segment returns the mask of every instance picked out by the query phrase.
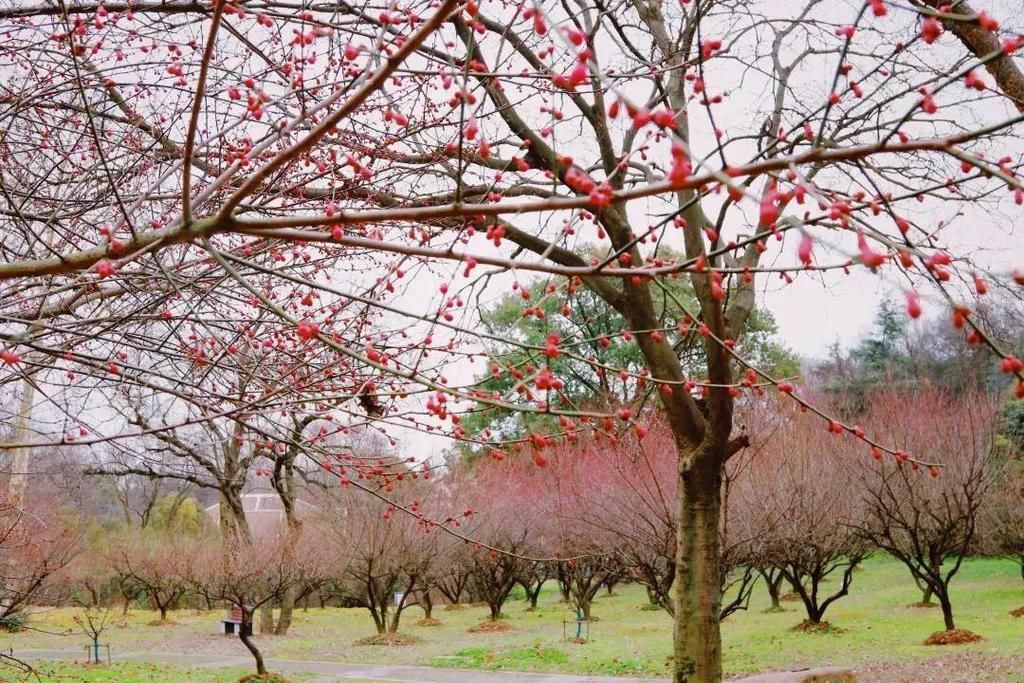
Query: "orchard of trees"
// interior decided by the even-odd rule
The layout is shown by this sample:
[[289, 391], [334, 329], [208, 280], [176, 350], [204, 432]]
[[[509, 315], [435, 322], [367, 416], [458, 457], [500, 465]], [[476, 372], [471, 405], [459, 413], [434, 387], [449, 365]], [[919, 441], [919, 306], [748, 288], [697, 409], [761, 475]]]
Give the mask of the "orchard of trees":
[[[283, 608], [275, 630], [287, 631], [295, 601], [326, 586], [369, 610], [379, 636], [398, 633], [406, 601], [388, 601], [397, 588], [430, 609], [431, 594], [479, 597], [495, 621], [516, 586], [531, 596], [549, 579], [587, 616], [602, 587], [637, 580], [671, 617], [676, 682], [722, 680], [721, 621], [745, 605], [755, 580], [798, 594], [812, 629], [846, 593], [863, 558], [880, 550], [897, 558], [954, 631], [956, 574], [964, 557], [977, 553], [1021, 555], [1019, 464], [1024, 376], [1017, 309], [1024, 278], [1014, 232], [1024, 199], [1019, 170], [1024, 97], [1019, 11], [1000, 0], [603, 1], [399, 0], [363, 3], [190, 1], [19, 0], [0, 7], [0, 395], [5, 481], [0, 619], [16, 628], [31, 604], [76, 601], [86, 609], [144, 601], [164, 616], [184, 600]], [[842, 287], [854, 288], [865, 311], [882, 305], [877, 334], [811, 368], [786, 343], [822, 335], [817, 323], [780, 335], [782, 316], [817, 300], [823, 327]], [[245, 514], [245, 492], [254, 480], [267, 481], [281, 503], [281, 524], [268, 535]], [[177, 567], [166, 536], [204, 547], [192, 568]], [[124, 540], [104, 545], [95, 529], [115, 516]], [[195, 501], [219, 506], [214, 530]], [[109, 622], [87, 612], [93, 634]]]
[[[400, 624], [410, 606], [422, 613], [421, 625], [432, 625], [435, 604], [486, 603], [492, 630], [500, 627], [509, 601], [517, 594], [535, 608], [542, 587], [556, 588], [566, 605], [588, 620], [600, 615], [600, 595], [625, 582], [643, 585], [652, 609], [674, 616], [677, 551], [676, 461], [670, 426], [656, 412], [645, 417], [643, 430], [595, 427], [587, 438], [568, 439], [545, 449], [541, 465], [530, 448], [451, 452], [446, 469], [433, 474], [399, 462], [388, 443], [351, 429], [325, 466], [303, 458], [281, 458], [303, 475], [283, 494], [282, 469], [259, 466], [247, 470], [244, 488], [279, 497], [287, 514], [269, 528], [243, 505], [217, 508], [228, 524], [207, 517], [189, 480], [157, 476], [99, 474], [70, 456], [52, 457], [48, 471], [28, 487], [47, 507], [22, 520], [10, 504], [5, 510], [3, 629], [25, 628], [33, 606], [75, 606], [82, 633], [97, 639], [131, 608], [148, 607], [166, 624], [178, 609], [243, 605], [243, 625], [265, 633], [287, 634], [297, 605], [365, 607], [368, 644], [404, 643]], [[879, 450], [865, 458], [856, 440], [778, 394], [761, 390], [743, 401], [738, 414], [751, 445], [730, 462], [723, 479], [719, 577], [720, 621], [747, 607], [753, 590], [766, 590], [776, 610], [785, 594], [799, 602], [803, 616], [794, 625], [803, 630], [830, 630], [827, 609], [847, 595], [859, 567], [870, 555], [887, 554], [902, 563], [921, 592], [921, 603], [938, 606], [933, 639], [973, 640], [979, 635], [956, 628], [956, 576], [965, 559], [986, 555], [1024, 561], [1023, 453], [1016, 439], [1018, 405], [994, 374], [995, 387], [961, 378], [939, 387], [926, 373], [904, 374], [882, 369], [878, 386], [863, 387], [827, 359], [809, 373], [820, 381], [813, 403], [899, 446], [898, 457], [887, 460]], [[853, 358], [910, 325], [884, 303], [872, 333], [847, 354]], [[391, 475], [354, 472], [355, 481], [336, 482], [354, 457], [387, 465]], [[904, 453], [929, 453], [943, 464], [924, 473]], [[900, 368], [912, 360], [908, 347], [893, 344], [887, 363]], [[266, 671], [258, 637], [242, 636], [261, 673]], [[915, 407], [895, 423], [891, 417], [909, 403]], [[508, 428], [508, 415], [498, 412], [489, 417]], [[360, 491], [359, 480], [381, 485]], [[101, 485], [83, 496], [89, 481]], [[780, 344], [780, 357], [792, 359]]]

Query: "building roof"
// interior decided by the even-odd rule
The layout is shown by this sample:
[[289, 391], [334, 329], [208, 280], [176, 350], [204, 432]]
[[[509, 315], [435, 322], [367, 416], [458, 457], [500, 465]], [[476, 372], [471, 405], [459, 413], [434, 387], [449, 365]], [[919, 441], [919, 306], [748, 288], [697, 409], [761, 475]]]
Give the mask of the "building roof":
[[[276, 492], [264, 490], [246, 492], [241, 495], [242, 504], [246, 519], [254, 538], [265, 537], [275, 535], [285, 528], [286, 524], [284, 507], [279, 496]], [[298, 518], [308, 517], [317, 507], [300, 499], [296, 499], [295, 506], [295, 511]], [[220, 511], [220, 502], [205, 508], [206, 512], [215, 523], [219, 523]]]

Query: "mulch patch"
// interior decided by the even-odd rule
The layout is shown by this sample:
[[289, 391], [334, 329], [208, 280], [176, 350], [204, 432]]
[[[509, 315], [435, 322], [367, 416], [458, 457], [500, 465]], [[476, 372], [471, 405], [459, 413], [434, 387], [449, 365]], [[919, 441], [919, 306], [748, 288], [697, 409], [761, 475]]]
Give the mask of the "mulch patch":
[[443, 611], [455, 611], [464, 609], [466, 607], [460, 603], [452, 603], [444, 606]]
[[492, 633], [507, 632], [515, 629], [511, 625], [503, 621], [492, 621], [488, 620], [468, 629], [468, 632], [475, 633]]
[[923, 609], [938, 608], [938, 604], [930, 602], [917, 602], [906, 605], [908, 608]]
[[415, 623], [416, 626], [425, 627], [434, 627], [439, 626], [443, 623], [441, 621], [433, 618], [424, 618]]
[[387, 633], [364, 637], [354, 642], [358, 646], [372, 646], [376, 645], [393, 646], [405, 646], [417, 643], [420, 639], [395, 633]]
[[238, 683], [289, 683], [288, 679], [281, 674], [273, 672], [268, 672], [265, 674], [253, 674], [247, 675], [239, 679]]
[[795, 626], [792, 630], [805, 633], [826, 634], [835, 634], [844, 633], [843, 629], [832, 625], [826, 621], [815, 623], [808, 620], [805, 620]]
[[801, 597], [796, 592], [792, 592], [785, 594], [780, 597], [780, 602], [796, 602], [801, 601]]
[[1020, 608], [1014, 610], [1009, 613], [1011, 616], [1016, 617], [1024, 617], [1024, 607], [1020, 607]]
[[936, 632], [929, 636], [924, 643], [926, 645], [952, 645], [972, 643], [982, 641], [982, 637], [970, 631], [962, 629], [956, 629]]

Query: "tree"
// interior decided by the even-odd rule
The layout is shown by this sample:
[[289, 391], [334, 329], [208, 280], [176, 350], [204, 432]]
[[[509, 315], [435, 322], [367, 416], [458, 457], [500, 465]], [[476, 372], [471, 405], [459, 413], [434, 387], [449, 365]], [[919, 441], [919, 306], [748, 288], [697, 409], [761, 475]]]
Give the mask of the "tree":
[[[109, 478], [123, 516], [123, 521], [126, 525], [147, 528], [152, 521], [163, 528], [178, 523], [178, 515], [183, 505], [187, 505], [190, 491], [186, 486], [173, 491], [167, 491], [169, 481], [165, 479], [134, 474], [124, 474]], [[189, 519], [183, 523], [189, 527], [189, 533], [199, 533], [203, 523], [202, 511], [190, 505], [190, 509], [181, 512]], [[199, 514], [193, 518], [193, 513]], [[200, 528], [194, 528], [197, 523]]]
[[[87, 1], [68, 6], [15, 4], [0, 11], [6, 33], [0, 58], [12, 75], [4, 108], [2, 311], [4, 385], [35, 379], [47, 388], [67, 420], [5, 445], [11, 450], [57, 443], [129, 442], [200, 424], [229, 423], [227, 442], [265, 441], [281, 411], [334, 407], [383, 431], [398, 425], [463, 440], [462, 416], [491, 407], [564, 418], [569, 424], [523, 436], [538, 449], [605, 419], [635, 424], [635, 415], [562, 401], [565, 380], [537, 365], [502, 396], [480, 389], [461, 368], [487, 354], [472, 301], [494, 300], [538, 277], [569, 307], [584, 289], [604, 301], [624, 325], [611, 346], [636, 344], [643, 359], [639, 380], [667, 417], [678, 459], [674, 674], [676, 682], [720, 680], [720, 538], [723, 471], [748, 440], [734, 423], [735, 403], [758, 383], [805, 402], [791, 381], [744, 363], [740, 347], [766, 278], [788, 282], [876, 273], [906, 284], [911, 311], [923, 303], [948, 311], [969, 342], [989, 347], [1019, 381], [1024, 363], [994, 342], [971, 310], [975, 293], [1014, 282], [1013, 274], [948, 250], [949, 225], [1013, 221], [1013, 203], [1024, 191], [1015, 173], [1024, 80], [1013, 55], [1023, 42], [965, 3], [937, 14], [937, 0], [893, 8], [884, 2], [852, 2], [822, 16], [820, 0], [795, 8], [728, 1], [481, 5], [444, 0], [375, 7], [149, 3], [123, 11]], [[96, 412], [121, 386], [162, 400], [168, 423], [127, 428]], [[695, 301], [681, 316], [657, 305], [673, 277], [689, 278]], [[238, 364], [243, 341], [281, 352], [281, 362]], [[688, 369], [676, 348], [685, 337], [703, 346], [704, 367]], [[583, 339], [548, 339], [538, 353], [568, 356]], [[590, 366], [630, 374], [601, 352]], [[966, 243], [992, 245], [994, 231], [973, 231]], [[677, 259], [662, 257], [669, 243], [681, 249]], [[479, 438], [485, 450], [512, 444]]]
[[60, 576], [82, 551], [82, 541], [79, 531], [60, 516], [52, 505], [53, 501], [35, 501], [41, 504], [37, 510], [14, 506], [0, 498], [0, 629], [16, 631], [24, 627], [28, 619], [28, 607], [43, 602], [60, 590]]
[[[270, 480], [282, 503], [287, 528], [292, 538], [301, 536], [303, 522], [298, 512], [298, 483], [296, 479], [296, 470], [300, 466], [299, 459], [303, 452], [302, 445], [305, 441], [302, 433], [311, 428], [322, 428], [320, 416], [314, 413], [302, 416], [292, 413], [290, 417], [292, 422], [293, 431], [283, 450], [272, 451], [273, 464]], [[292, 623], [292, 615], [296, 600], [296, 586], [291, 586], [282, 596], [280, 615], [275, 628], [275, 635], [286, 635]], [[332, 430], [320, 429], [319, 433], [325, 436]]]
[[548, 562], [541, 560], [533, 560], [524, 571], [519, 580], [519, 585], [523, 588], [526, 599], [529, 604], [528, 610], [533, 610], [537, 609], [540, 592], [544, 585], [551, 577], [551, 570]]
[[101, 664], [100, 645], [100, 639], [105, 631], [124, 624], [124, 615], [118, 613], [113, 602], [97, 604], [88, 600], [80, 600], [78, 596], [72, 598], [77, 607], [77, 612], [72, 619], [82, 634], [86, 635], [90, 641], [90, 648], [87, 655], [91, 664]]
[[188, 555], [194, 549], [195, 541], [186, 537], [174, 536], [168, 533], [146, 533], [138, 531], [128, 531], [109, 545], [106, 555], [106, 559], [122, 581], [135, 583], [160, 615], [159, 624], [167, 623], [167, 610], [174, 609], [186, 592], [187, 582], [179, 570], [180, 557]]
[[1017, 474], [1003, 477], [987, 500], [982, 521], [987, 550], [997, 555], [1010, 558], [1019, 565], [1022, 580], [1024, 577], [1024, 484], [1021, 480], [1021, 474]]
[[[131, 404], [132, 414], [127, 421], [153, 436], [149, 449], [160, 453], [164, 456], [155, 462], [151, 460], [136, 461], [133, 454], [117, 454], [112, 462], [102, 464], [90, 469], [91, 473], [118, 477], [127, 476], [140, 476], [151, 480], [172, 479], [199, 487], [213, 489], [219, 494], [219, 527], [224, 538], [236, 538], [246, 543], [252, 543], [252, 533], [245, 515], [241, 496], [255, 462], [260, 454], [258, 447], [248, 447], [250, 442], [246, 437], [246, 424], [241, 421], [201, 420], [197, 429], [174, 429], [155, 422], [146, 414], [143, 402]], [[161, 409], [154, 406], [153, 413]]]
[[306, 536], [299, 539], [289, 538], [285, 535], [274, 539], [265, 539], [258, 545], [246, 544], [236, 539], [224, 539], [220, 543], [202, 542], [186, 557], [179, 556], [178, 570], [192, 590], [204, 595], [211, 601], [225, 601], [241, 610], [242, 620], [239, 630], [239, 638], [254, 658], [258, 675], [267, 676], [267, 671], [261, 651], [250, 635], [255, 612], [263, 606], [280, 597], [291, 586], [315, 581], [326, 572], [319, 541]]
[[1006, 402], [1001, 410], [1001, 417], [1003, 425], [1001, 433], [1011, 444], [1019, 458], [1024, 452], [1024, 401], [1016, 400]]
[[[872, 392], [899, 385], [907, 391], [920, 386], [935, 386], [955, 394], [1001, 390], [1010, 384], [1000, 369], [1000, 361], [978, 345], [964, 345], [962, 332], [943, 316], [922, 316], [915, 320], [890, 299], [883, 299], [879, 306], [872, 331], [846, 352], [838, 346], [833, 347], [830, 359], [815, 369], [818, 381], [826, 385], [830, 393], [845, 403], [846, 410], [862, 411]], [[1002, 347], [1018, 353], [1021, 348], [1021, 313], [1019, 300], [1011, 294], [1000, 292], [978, 305], [973, 313], [983, 324], [988, 334]]]
[[[559, 393], [563, 401], [577, 405], [608, 407], [632, 404], [645, 394], [644, 359], [637, 345], [613, 343], [628, 332], [627, 323], [591, 290], [582, 289], [574, 293], [571, 306], [552, 294], [548, 282], [538, 280], [525, 287], [525, 292], [508, 294], [490, 309], [479, 312], [487, 333], [486, 340], [492, 368], [477, 379], [483, 389], [503, 395], [515, 389], [522, 378], [543, 366], [566, 383]], [[799, 365], [795, 357], [777, 338], [777, 325], [769, 312], [754, 311], [737, 348], [744, 358], [773, 375], [788, 376], [796, 374]], [[461, 422], [469, 437], [475, 438], [486, 432], [487, 437], [514, 438], [558, 423], [551, 415], [523, 413], [507, 408], [495, 406], [474, 411]], [[683, 318], [688, 310], [695, 310], [694, 294], [686, 280], [677, 279], [664, 282], [665, 291], [658, 290], [653, 293], [656, 306], [674, 318]], [[694, 336], [684, 336], [677, 342], [676, 349], [688, 373], [699, 373], [705, 362], [702, 347]], [[572, 353], [546, 357], [542, 351], [550, 339], [579, 339]], [[532, 303], [530, 315], [523, 315], [523, 297]], [[663, 256], [669, 260], [681, 256], [668, 250]], [[603, 364], [598, 365], [583, 359], [602, 357]], [[496, 374], [494, 367], [508, 370]]]
[[[978, 394], [953, 398], [933, 390], [916, 392], [913, 396], [892, 392], [873, 398], [871, 411], [864, 417], [865, 427], [890, 437], [910, 451], [928, 453], [945, 464], [942, 472], [933, 469], [931, 480], [923, 480], [901, 462], [902, 454], [894, 460], [881, 459], [864, 474], [867, 515], [859, 530], [871, 543], [901, 561], [916, 580], [928, 588], [939, 601], [946, 631], [955, 630], [950, 584], [977, 541], [979, 515], [998, 466], [992, 453], [996, 408], [990, 399]], [[917, 409], [894, 426], [891, 419], [892, 411], [912, 399]]]
[[535, 467], [520, 458], [509, 462], [484, 460], [470, 465], [468, 470], [455, 470], [452, 479], [459, 500], [467, 504], [472, 514], [466, 521], [468, 537], [488, 539], [488, 545], [469, 544], [469, 594], [488, 604], [490, 621], [497, 621], [503, 616], [502, 609], [517, 584], [531, 579], [538, 560], [549, 560], [551, 518], [544, 505], [548, 493], [538, 486], [538, 474]]
[[503, 616], [502, 608], [525, 571], [528, 561], [520, 555], [526, 548], [522, 538], [499, 534], [492, 537], [496, 539], [496, 550], [481, 550], [473, 554], [472, 563], [471, 578], [473, 590], [488, 605], [490, 621], [496, 622]]
[[[847, 594], [857, 567], [870, 552], [871, 546], [858, 531], [864, 516], [861, 497], [847, 471], [849, 461], [859, 456], [843, 436], [823, 430], [818, 420], [801, 413], [783, 413], [778, 416], [782, 423], [766, 445], [767, 452], [758, 457], [748, 478], [761, 492], [757, 497], [746, 491], [744, 515], [758, 520], [761, 566], [767, 582], [778, 581], [780, 575], [790, 584], [803, 603], [807, 618], [802, 626], [815, 627], [822, 625], [826, 609]], [[839, 583], [831, 591], [825, 582], [836, 577]], [[773, 607], [778, 608], [777, 583], [774, 587]]]
[[[997, 476], [993, 477], [992, 489], [985, 500], [979, 522], [982, 548], [986, 553], [1011, 559], [1019, 565], [1022, 580], [1024, 577], [1024, 468], [1021, 461], [1021, 417], [1024, 413], [1019, 399], [1004, 403], [1000, 411], [1000, 427], [995, 456], [999, 461]], [[1024, 613], [1024, 610], [1017, 609], [1010, 613], [1015, 615]]]
[[[343, 529], [342, 537], [346, 539], [342, 553], [348, 559], [341, 568], [346, 593], [365, 607], [371, 613], [378, 636], [392, 637], [398, 630], [402, 614], [417, 590], [427, 578], [437, 550], [431, 543], [438, 534], [420, 520], [400, 513], [389, 504], [373, 497], [355, 494], [346, 496], [336, 513], [344, 517], [334, 525]], [[407, 495], [416, 495], [405, 487]]]
[[444, 598], [452, 605], [459, 605], [466, 591], [472, 575], [471, 549], [468, 544], [457, 543], [444, 555], [436, 558], [434, 585]]

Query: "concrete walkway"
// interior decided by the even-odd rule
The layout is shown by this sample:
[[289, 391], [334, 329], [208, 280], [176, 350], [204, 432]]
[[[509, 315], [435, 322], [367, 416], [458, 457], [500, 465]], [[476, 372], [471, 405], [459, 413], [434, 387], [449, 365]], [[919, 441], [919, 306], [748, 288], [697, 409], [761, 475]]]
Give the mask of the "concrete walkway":
[[[319, 675], [315, 680], [319, 683], [338, 681], [369, 683], [628, 683], [667, 683], [667, 679], [647, 679], [542, 673], [506, 672], [380, 664], [354, 664], [328, 661], [306, 660], [266, 659], [267, 670], [294, 673], [305, 672]], [[161, 653], [124, 653], [111, 655], [113, 661], [140, 661], [181, 666], [190, 668], [255, 667], [252, 657]], [[14, 650], [14, 656], [25, 661], [72, 660], [83, 658], [83, 651], [32, 649]]]

